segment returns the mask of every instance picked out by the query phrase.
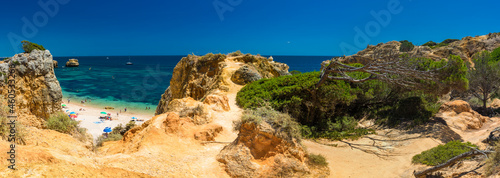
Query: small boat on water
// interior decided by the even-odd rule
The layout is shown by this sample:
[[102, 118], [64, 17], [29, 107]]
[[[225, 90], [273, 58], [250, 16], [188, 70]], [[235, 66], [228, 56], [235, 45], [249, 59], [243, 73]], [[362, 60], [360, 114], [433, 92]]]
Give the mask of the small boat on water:
[[133, 65], [132, 61], [131, 63], [130, 60], [130, 56], [129, 58], [129, 62], [126, 63], [126, 65]]

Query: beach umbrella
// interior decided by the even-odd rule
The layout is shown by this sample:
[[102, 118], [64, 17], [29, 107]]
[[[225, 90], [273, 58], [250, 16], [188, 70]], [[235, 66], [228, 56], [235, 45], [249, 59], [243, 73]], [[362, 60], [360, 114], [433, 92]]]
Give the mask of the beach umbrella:
[[112, 129], [110, 127], [106, 127], [103, 131], [103, 132], [108, 133], [112, 132]]
[[108, 113], [104, 112], [99, 113], [102, 114], [106, 115]]
[[64, 112], [69, 112], [71, 110], [67, 110]]
[[68, 106], [66, 104], [62, 104], [63, 107]]
[[132, 120], [136, 120], [137, 118], [136, 117], [132, 117]]
[[74, 112], [70, 112], [70, 114], [77, 114]]

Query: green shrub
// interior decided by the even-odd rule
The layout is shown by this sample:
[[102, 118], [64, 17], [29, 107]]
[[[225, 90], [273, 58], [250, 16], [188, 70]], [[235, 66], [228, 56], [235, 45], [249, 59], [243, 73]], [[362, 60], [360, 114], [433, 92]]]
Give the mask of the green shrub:
[[46, 127], [49, 129], [57, 131], [63, 133], [70, 134], [75, 131], [77, 131], [79, 122], [71, 119], [69, 116], [62, 112], [58, 112], [50, 116], [46, 123]]
[[229, 54], [228, 56], [233, 57], [239, 56], [243, 56], [244, 54], [239, 50], [235, 52]]
[[100, 147], [104, 145], [103, 144], [104, 142], [113, 141], [117, 141], [122, 139], [123, 137], [122, 135], [118, 133], [113, 133], [115, 134], [109, 134], [107, 138], [104, 136], [102, 136], [102, 135], [97, 138], [96, 143], [96, 147]]
[[500, 47], [498, 48], [497, 48], [491, 52], [491, 60], [494, 61], [500, 61]]
[[436, 42], [430, 41], [428, 42], [423, 44], [422, 46], [430, 46], [428, 47], [432, 46], [436, 46], [438, 44]]
[[35, 43], [30, 42], [25, 40], [21, 42], [23, 47], [23, 49], [25, 52], [26, 53], [30, 53], [34, 50], [37, 49], [42, 51], [47, 50], [41, 45], [39, 45]]
[[408, 52], [412, 50], [413, 50], [414, 46], [412, 43], [406, 40], [402, 40], [404, 41], [400, 41], [401, 43], [400, 49], [398, 49], [402, 52]]
[[272, 126], [277, 132], [275, 135], [283, 139], [291, 141], [293, 137], [294, 138], [300, 140], [301, 136], [300, 131], [300, 125], [292, 118], [287, 114], [281, 113], [275, 110], [268, 106], [264, 107], [260, 107], [253, 110], [248, 109], [244, 111], [242, 116], [240, 120], [234, 122], [234, 130], [239, 131], [242, 125], [246, 123], [254, 123], [258, 126], [261, 122], [265, 122]]
[[309, 154], [308, 156], [309, 160], [308, 161], [310, 165], [324, 167], [328, 166], [328, 163], [326, 159], [323, 155], [319, 154]]
[[455, 140], [456, 141], [451, 141], [444, 145], [440, 145], [429, 150], [425, 151], [424, 150], [421, 154], [415, 155], [412, 159], [412, 163], [419, 163], [431, 166], [434, 166], [445, 162], [452, 158], [461, 154], [467, 152], [471, 151], [471, 147], [477, 148], [477, 146], [469, 142], [465, 143]]
[[290, 74], [295, 75], [303, 73], [302, 72], [295, 70], [293, 70], [289, 72]]
[[487, 176], [500, 173], [500, 142], [497, 142], [495, 146], [495, 152], [490, 155], [486, 163], [486, 174]]
[[457, 39], [447, 39], [442, 42], [434, 46], [435, 47], [441, 47], [446, 46], [453, 42], [458, 41], [460, 40]]

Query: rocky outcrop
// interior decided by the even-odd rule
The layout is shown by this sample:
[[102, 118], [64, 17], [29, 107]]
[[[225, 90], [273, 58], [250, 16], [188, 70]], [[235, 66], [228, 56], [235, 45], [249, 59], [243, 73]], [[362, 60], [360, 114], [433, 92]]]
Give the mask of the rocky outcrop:
[[[241, 77], [242, 73], [229, 71], [229, 66], [227, 65], [227, 61], [236, 62], [240, 64], [240, 68], [244, 66], [252, 71], [252, 76], [259, 76], [262, 78], [268, 78], [277, 77], [283, 75], [289, 75], [288, 71], [289, 67], [285, 64], [271, 61], [264, 57], [259, 56], [247, 55], [231, 57], [221, 54], [208, 54], [204, 56], [187, 55], [187, 57], [183, 57], [174, 69], [170, 83], [170, 85], [162, 96], [156, 110], [156, 115], [168, 112], [169, 105], [172, 100], [189, 97], [199, 101], [204, 99], [209, 94], [219, 91], [228, 91], [229, 89], [226, 79], [237, 78], [237, 81], [247, 81], [248, 77]], [[259, 78], [257, 77], [251, 77], [250, 81]]]
[[58, 68], [58, 62], [55, 60], [53, 60], [53, 66], [54, 68]]
[[263, 121], [258, 124], [251, 122], [246, 122], [241, 125], [237, 139], [229, 145], [225, 146], [216, 159], [225, 165], [226, 170], [230, 176], [235, 177], [298, 177], [306, 175], [310, 172], [306, 162], [307, 156], [305, 151], [296, 139], [288, 140], [277, 135], [281, 132], [266, 122]]
[[[42, 127], [45, 119], [47, 118], [53, 113], [61, 110], [62, 92], [60, 85], [54, 73], [53, 57], [48, 50], [42, 51], [38, 50], [34, 50], [30, 53], [24, 53], [18, 54], [9, 59], [6, 63], [0, 64], [0, 72], [7, 74], [9, 69], [9, 65], [15, 65], [15, 70], [16, 107], [16, 112], [20, 118], [20, 122], [27, 126]], [[8, 93], [7, 86], [4, 82], [0, 82], [0, 93], [6, 97]], [[5, 80], [5, 76], [1, 76], [0, 79]]]
[[[437, 47], [433, 49], [427, 46], [417, 46], [411, 51], [409, 53], [413, 54], [417, 57], [423, 57], [432, 59], [437, 60], [445, 59], [449, 57], [449, 55], [457, 55], [461, 57], [464, 61], [471, 61], [474, 55], [484, 50], [492, 51], [500, 46], [500, 33], [492, 33], [490, 34], [481, 36], [473, 37], [465, 37], [458, 41], [453, 42], [447, 45], [448, 46]], [[342, 61], [349, 63], [357, 63], [366, 64], [373, 61], [374, 54], [379, 54], [381, 58], [389, 54], [403, 54], [399, 50], [401, 46], [401, 43], [396, 41], [389, 41], [391, 42], [376, 44], [378, 45], [368, 45], [367, 48], [353, 55], [345, 57]]]
[[471, 109], [470, 105], [466, 102], [461, 100], [457, 100], [449, 102], [442, 105], [438, 114], [436, 115], [443, 118], [449, 126], [464, 131], [470, 129], [480, 129], [483, 125], [488, 119], [488, 117], [483, 116]]
[[262, 77], [259, 73], [253, 66], [245, 65], [241, 67], [232, 75], [231, 80], [235, 83], [240, 85], [244, 85], [251, 82], [256, 81], [261, 79]]
[[68, 63], [67, 61], [66, 63], [66, 67], [78, 67], [79, 65], [79, 63], [77, 59], [69, 59]]

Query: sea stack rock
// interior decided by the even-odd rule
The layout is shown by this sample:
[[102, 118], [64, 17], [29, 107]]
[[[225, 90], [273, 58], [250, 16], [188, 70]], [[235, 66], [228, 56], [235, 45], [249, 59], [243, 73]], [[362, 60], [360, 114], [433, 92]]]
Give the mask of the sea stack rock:
[[[42, 128], [44, 121], [52, 114], [61, 110], [62, 94], [62, 90], [58, 81], [54, 73], [53, 57], [49, 51], [34, 50], [30, 53], [21, 53], [14, 56], [4, 63], [0, 65], [0, 73], [8, 73], [9, 69], [14, 69], [15, 73], [15, 89], [16, 113], [18, 116], [19, 122], [26, 126], [31, 126], [39, 128]], [[0, 81], [0, 92], [5, 98], [7, 97], [9, 88], [6, 83]], [[3, 74], [0, 79], [5, 80]]]
[[79, 63], [77, 59], [68, 59], [70, 60], [66, 63], [66, 67], [78, 67], [79, 65]]
[[55, 60], [53, 60], [53, 66], [54, 68], [58, 68], [58, 62]]
[[274, 60], [272, 56], [271, 55], [268, 59], [269, 61], [273, 61]]

